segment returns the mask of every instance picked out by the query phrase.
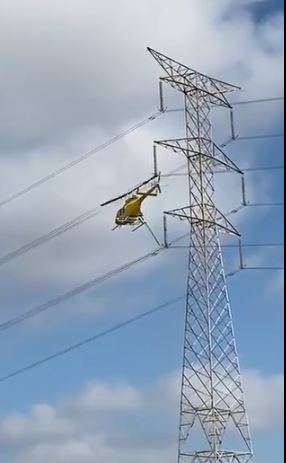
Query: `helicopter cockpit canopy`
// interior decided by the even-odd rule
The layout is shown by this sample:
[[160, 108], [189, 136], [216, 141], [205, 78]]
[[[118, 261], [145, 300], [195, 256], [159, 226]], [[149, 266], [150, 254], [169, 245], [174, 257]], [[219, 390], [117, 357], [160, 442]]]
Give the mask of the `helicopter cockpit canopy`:
[[116, 218], [119, 219], [123, 217], [124, 217], [124, 213], [125, 211], [124, 207], [123, 207], [119, 209], [116, 215]]

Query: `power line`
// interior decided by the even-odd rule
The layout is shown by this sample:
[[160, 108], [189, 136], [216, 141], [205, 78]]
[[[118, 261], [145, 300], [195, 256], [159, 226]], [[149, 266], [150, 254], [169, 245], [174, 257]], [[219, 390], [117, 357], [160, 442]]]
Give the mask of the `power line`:
[[284, 133], [278, 133], [276, 134], [267, 134], [263, 135], [263, 134], [258, 135], [242, 136], [238, 136], [237, 140], [240, 141], [258, 140], [261, 139], [279, 138], [283, 138], [284, 137]]
[[48, 362], [55, 359], [63, 356], [71, 352], [107, 336], [108, 335], [120, 330], [130, 325], [148, 317], [158, 312], [163, 310], [185, 298], [185, 295], [181, 295], [160, 305], [159, 305], [152, 309], [142, 313], [125, 321], [115, 325], [107, 330], [100, 332], [77, 343], [71, 345], [39, 360], [31, 363], [23, 367], [13, 371], [5, 376], [0, 377], [0, 384], [14, 377], [24, 373]]
[[258, 99], [247, 100], [234, 102], [231, 103], [232, 106], [241, 105], [253, 104], [257, 104], [269, 102], [282, 101], [284, 100], [284, 96], [277, 96], [279, 97], [274, 97]]
[[261, 166], [250, 168], [242, 168], [241, 170], [244, 172], [261, 171], [281, 170], [285, 169], [284, 168], [284, 165], [275, 165], [277, 166], [271, 165], [273, 166]]
[[[283, 101], [284, 99], [283, 95], [278, 97], [275, 97], [258, 99], [246, 100], [242, 101], [230, 102], [231, 106], [243, 105], [252, 104], [269, 103], [267, 102]], [[184, 108], [171, 108], [166, 110], [167, 113], [178, 112], [180, 112], [184, 111]]]
[[72, 161], [60, 168], [43, 177], [19, 191], [9, 196], [5, 199], [0, 202], [0, 208], [7, 204], [13, 201], [54, 178], [60, 175], [75, 166], [86, 160], [92, 156], [103, 150], [136, 130], [149, 123], [159, 117], [164, 112], [158, 111], [149, 117], [132, 126], [132, 127], [108, 140], [102, 144], [93, 149], [76, 159]]
[[[0, 257], [0, 266], [7, 263], [13, 259], [22, 255], [54, 238], [79, 225], [92, 218], [97, 214], [97, 210], [94, 208], [77, 217], [44, 235]], [[93, 154], [98, 150], [102, 149], [110, 143], [113, 143], [121, 137], [126, 135], [148, 121], [154, 119], [157, 114], [156, 112], [153, 116], [137, 124], [130, 129], [114, 138], [78, 159], [67, 165], [54, 173], [54, 177], [68, 168], [72, 167]], [[243, 170], [246, 171], [283, 169], [283, 166], [269, 166], [271, 167], [247, 168]], [[173, 176], [187, 175], [182, 173], [175, 173], [182, 167], [179, 167], [170, 173], [162, 176], [168, 176], [175, 175]], [[46, 181], [52, 177], [48, 176], [39, 181]], [[35, 187], [36, 183], [30, 186]], [[4, 204], [0, 202], [0, 207]], [[244, 105], [244, 102], [240, 103]]]
[[[95, 207], [87, 211], [45, 234], [6, 254], [0, 257], [0, 266], [4, 265], [12, 260], [21, 256], [34, 249], [59, 236], [76, 227], [93, 218], [99, 214], [99, 208]], [[278, 202], [276, 203], [249, 203], [245, 206], [256, 207], [276, 207], [285, 205], [283, 202]], [[242, 169], [244, 172], [249, 171], [264, 170], [268, 170], [283, 169], [283, 166], [272, 166], [268, 167], [260, 167], [256, 168]], [[176, 176], [184, 176], [188, 174], [184, 173], [179, 173], [173, 172], [186, 166], [180, 166], [180, 167], [171, 172], [175, 173], [165, 174], [161, 177]], [[216, 172], [221, 174], [221, 171]]]
[[227, 277], [233, 276], [244, 271], [244, 270], [257, 271], [263, 270], [266, 271], [284, 271], [284, 267], [280, 266], [275, 266], [277, 267], [272, 266], [272, 267], [267, 266], [255, 267], [248, 267], [245, 263], [243, 267], [239, 267], [236, 271], [228, 273]]
[[[28, 193], [36, 188], [60, 175], [66, 171], [77, 165], [82, 162], [126, 136], [157, 118], [165, 112], [172, 112], [183, 111], [183, 108], [168, 109], [164, 111], [158, 111], [153, 114], [147, 118], [139, 122], [130, 128], [115, 136], [81, 156], [60, 168], [41, 178], [35, 182], [9, 196], [5, 199], [0, 202], [0, 208], [7, 204]], [[250, 104], [283, 100], [284, 100], [284, 97], [274, 97], [272, 98], [267, 98], [256, 100], [250, 100], [234, 102], [233, 105], [246, 104]]]
[[32, 250], [59, 236], [91, 219], [99, 214], [99, 210], [102, 210], [98, 207], [89, 210], [74, 218], [58, 227], [43, 235], [15, 249], [0, 257], [0, 267], [6, 264], [12, 260], [23, 255]]
[[[20, 247], [15, 249], [0, 257], [0, 266], [4, 265], [16, 258], [21, 256], [34, 249], [59, 236], [91, 219], [99, 214], [99, 208], [95, 207], [87, 211], [45, 234], [36, 239], [29, 242]], [[188, 175], [185, 173], [177, 173], [177, 171], [185, 167], [185, 165], [182, 165], [166, 174], [163, 174], [162, 177], [177, 176], [181, 176]], [[283, 169], [283, 166], [271, 166], [270, 169]], [[250, 169], [244, 169], [244, 173], [247, 170], [256, 170], [252, 168]], [[265, 170], [267, 168], [257, 168]], [[221, 174], [221, 171], [216, 172]]]
[[[4, 322], [0, 323], [0, 332], [9, 329], [54, 307], [57, 305], [78, 295], [119, 274], [138, 264], [143, 262], [163, 251], [169, 248], [164, 245], [161, 245], [152, 251], [142, 256], [108, 272], [85, 283], [40, 305]], [[169, 245], [175, 244], [189, 235], [186, 233], [174, 239]], [[227, 213], [226, 216], [230, 215], [237, 212], [245, 206], [242, 205], [237, 208]]]
[[[185, 295], [181, 295], [176, 298], [166, 302], [148, 311], [144, 312], [139, 315], [132, 318], [124, 322], [118, 324], [104, 331], [87, 338], [66, 348], [56, 352], [37, 361], [31, 363], [4, 376], [0, 377], [0, 384], [14, 377], [36, 368], [55, 359], [63, 356], [88, 344], [96, 341], [125, 327], [145, 318], [149, 317], [157, 312], [161, 311], [185, 298]], [[241, 271], [241, 268], [226, 275], [226, 277], [231, 277], [235, 275]], [[176, 242], [181, 238], [177, 238], [174, 242]]]
[[34, 240], [0, 257], [0, 266], [1, 266], [18, 257], [47, 242], [59, 236], [76, 227], [93, 218], [99, 214], [99, 208], [93, 208], [89, 210], [69, 221], [45, 234]]
[[[284, 165], [273, 165], [269, 166], [265, 166], [249, 167], [241, 168], [242, 173], [249, 172], [270, 171], [277, 170], [282, 170], [284, 169]], [[185, 176], [189, 174], [186, 172], [181, 173], [179, 172], [178, 171], [184, 168], [185, 168], [185, 164], [184, 164], [175, 169], [169, 173], [165, 174], [162, 174], [161, 177], [181, 176]], [[217, 170], [219, 171], [214, 171], [215, 174], [225, 173], [229, 173], [229, 171], [224, 170]]]
[[271, 203], [248, 203], [247, 202], [246, 207], [282, 207], [284, 206], [284, 202], [273, 202]]
[[[56, 228], [34, 240], [23, 245], [15, 249], [0, 257], [0, 266], [4, 265], [16, 258], [36, 248], [57, 237], [78, 226], [89, 220], [99, 214], [99, 208], [97, 207], [89, 210], [76, 217]], [[168, 176], [168, 174], [165, 175]]]
[[264, 266], [258, 267], [248, 267], [247, 265], [245, 266], [244, 266], [242, 270], [258, 271], [262, 270], [267, 271], [283, 271], [284, 269], [284, 267], [280, 266], [282, 267], [276, 266], [278, 267], [262, 267]]
[[53, 307], [66, 301], [86, 291], [127, 270], [134, 266], [139, 264], [156, 255], [160, 252], [166, 249], [164, 246], [161, 246], [148, 253], [113, 270], [91, 280], [44, 303], [17, 316], [0, 324], [0, 332], [6, 330], [42, 313]]
[[[130, 325], [161, 311], [185, 298], [185, 295], [181, 295], [154, 308], [140, 314], [116, 325], [110, 328], [69, 346], [39, 360], [30, 363], [25, 366], [13, 371], [5, 376], [0, 377], [0, 384], [14, 377], [36, 368], [55, 359], [63, 356], [69, 353], [93, 342], [94, 342]], [[227, 277], [231, 277], [244, 270], [272, 270], [283, 269], [276, 267], [265, 267], [247, 268], [239, 269], [228, 274]], [[280, 243], [264, 243], [263, 246], [280, 245]], [[250, 244], [245, 246], [259, 246], [259, 244]]]
[[[13, 371], [5, 376], [0, 377], [0, 384], [14, 377], [36, 368], [55, 359], [63, 356], [73, 351], [78, 349], [107, 336], [128, 326], [152, 315], [165, 309], [181, 300], [185, 299], [186, 295], [181, 295], [177, 297], [140, 314], [99, 333], [98, 333], [79, 342], [71, 345], [48, 356], [44, 357], [38, 361], [32, 362], [27, 365], [23, 367]], [[241, 268], [226, 275], [226, 277], [231, 277], [235, 275], [241, 271]], [[178, 241], [179, 238], [173, 241]]]
[[[249, 243], [241, 244], [241, 246], [237, 244], [225, 244], [220, 246], [223, 248], [235, 248], [239, 249], [240, 247], [244, 248], [263, 247], [261, 248], [270, 247], [283, 247], [284, 245], [285, 244], [281, 242], [277, 242], [275, 243]], [[170, 249], [184, 249], [189, 248], [189, 246], [179, 245], [175, 246], [170, 246]]]

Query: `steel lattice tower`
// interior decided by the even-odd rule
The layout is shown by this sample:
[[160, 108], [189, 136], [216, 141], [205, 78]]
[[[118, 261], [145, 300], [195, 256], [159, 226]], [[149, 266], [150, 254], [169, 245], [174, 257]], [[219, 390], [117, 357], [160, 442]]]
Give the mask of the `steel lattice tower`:
[[183, 367], [180, 409], [180, 421], [178, 463], [248, 463], [253, 461], [253, 454], [235, 341], [219, 236], [220, 232], [238, 235], [237, 231], [215, 205], [214, 192], [214, 169], [232, 170], [242, 174], [238, 167], [232, 162], [212, 140], [210, 117], [211, 106], [216, 105], [231, 108], [225, 94], [239, 88], [199, 73], [160, 53], [148, 48], [150, 52], [167, 74], [161, 81], [167, 83], [184, 95], [186, 138], [154, 142], [158, 145], [172, 150], [176, 153], [183, 153], [187, 161], [188, 173], [189, 205], [166, 213], [187, 220], [190, 226], [190, 243], [189, 254]]

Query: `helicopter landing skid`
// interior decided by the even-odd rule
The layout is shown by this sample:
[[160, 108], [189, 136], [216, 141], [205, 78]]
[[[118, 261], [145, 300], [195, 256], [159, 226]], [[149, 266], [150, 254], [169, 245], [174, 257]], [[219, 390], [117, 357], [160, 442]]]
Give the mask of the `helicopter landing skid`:
[[130, 231], [134, 232], [136, 231], [143, 226], [143, 225], [147, 223], [143, 220], [140, 220], [140, 221], [139, 225], [138, 225]]
[[[140, 218], [140, 222], [139, 225], [136, 226], [130, 231], [134, 232], [136, 231], [144, 225], [145, 225], [148, 230], [158, 245], [161, 246], [161, 244], [154, 233], [151, 228], [144, 219]], [[121, 227], [121, 225], [115, 225], [117, 226], [113, 227], [112, 231], [116, 230], [116, 229]]]

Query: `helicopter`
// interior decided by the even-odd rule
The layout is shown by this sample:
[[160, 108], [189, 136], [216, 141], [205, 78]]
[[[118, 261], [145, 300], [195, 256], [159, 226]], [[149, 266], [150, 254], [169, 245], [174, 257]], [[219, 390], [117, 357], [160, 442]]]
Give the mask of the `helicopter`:
[[[134, 227], [131, 231], [135, 231], [143, 225], [146, 225], [149, 230], [153, 234], [146, 222], [143, 216], [141, 209], [142, 204], [144, 200], [148, 197], [155, 197], [161, 192], [160, 183], [160, 173], [155, 175], [123, 194], [101, 204], [101, 206], [105, 206], [121, 199], [126, 198], [126, 199], [123, 205], [117, 212], [115, 218], [115, 226], [112, 230], [116, 229], [123, 226], [130, 226]], [[145, 191], [140, 190], [147, 184], [151, 184], [149, 188]]]

